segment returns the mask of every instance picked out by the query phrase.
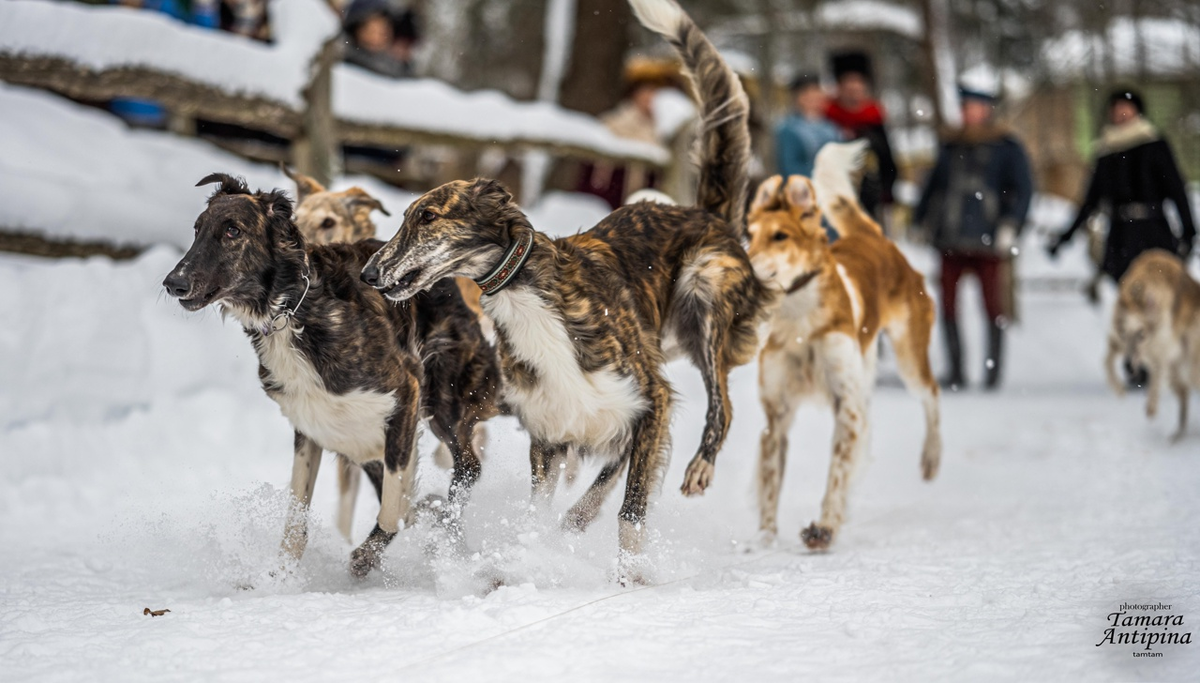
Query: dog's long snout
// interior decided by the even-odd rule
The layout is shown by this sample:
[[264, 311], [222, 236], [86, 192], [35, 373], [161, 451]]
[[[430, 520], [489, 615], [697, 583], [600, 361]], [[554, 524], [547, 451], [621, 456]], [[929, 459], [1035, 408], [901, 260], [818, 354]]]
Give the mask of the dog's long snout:
[[168, 294], [176, 298], [182, 298], [186, 296], [191, 288], [191, 282], [177, 271], [173, 271], [164, 278], [163, 284]]
[[378, 288], [379, 284], [379, 270], [377, 266], [374, 262], [369, 262], [363, 269], [360, 276], [362, 281], [372, 287]]

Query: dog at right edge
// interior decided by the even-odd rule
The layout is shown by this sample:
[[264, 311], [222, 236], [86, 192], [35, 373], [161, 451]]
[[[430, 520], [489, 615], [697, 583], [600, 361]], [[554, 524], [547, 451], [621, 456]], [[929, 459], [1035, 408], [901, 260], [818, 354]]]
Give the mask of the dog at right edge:
[[1109, 384], [1118, 395], [1124, 395], [1125, 386], [1116, 374], [1115, 363], [1122, 355], [1134, 365], [1147, 368], [1149, 376], [1146, 409], [1148, 417], [1155, 416], [1163, 385], [1169, 385], [1179, 402], [1178, 428], [1171, 438], [1173, 442], [1181, 441], [1186, 430], [1189, 388], [1200, 388], [1200, 284], [1188, 274], [1186, 264], [1175, 255], [1163, 250], [1154, 249], [1139, 255], [1119, 283], [1119, 293], [1110, 330], [1105, 368]]
[[[806, 398], [827, 398], [836, 415], [832, 458], [820, 519], [802, 531], [801, 538], [811, 550], [827, 549], [843, 522], [850, 479], [867, 441], [870, 393], [874, 384], [878, 333], [886, 331], [894, 349], [901, 376], [907, 388], [923, 402], [927, 428], [921, 460], [922, 477], [930, 481], [937, 475], [942, 447], [939, 429], [939, 388], [927, 359], [935, 308], [924, 288], [924, 279], [858, 204], [851, 180], [865, 151], [861, 143], [827, 144], [817, 156], [813, 180], [800, 176], [769, 178], [759, 187], [749, 213], [750, 257], [757, 274], [783, 290], [784, 300], [772, 318], [769, 333], [760, 354], [760, 398], [768, 419], [761, 440], [759, 476], [760, 539], [771, 543], [777, 534], [777, 511], [787, 449], [787, 435], [797, 408]], [[821, 223], [824, 208], [840, 238], [831, 244]]]

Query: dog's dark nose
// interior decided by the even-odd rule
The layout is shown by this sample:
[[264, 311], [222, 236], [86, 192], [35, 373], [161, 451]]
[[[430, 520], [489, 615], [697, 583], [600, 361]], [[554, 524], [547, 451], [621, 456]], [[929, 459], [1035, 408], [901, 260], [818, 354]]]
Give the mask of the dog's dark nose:
[[362, 281], [372, 287], [378, 287], [379, 281], [379, 272], [377, 267], [372, 264], [368, 264], [362, 269], [361, 276]]
[[163, 284], [169, 295], [178, 298], [183, 298], [189, 291], [191, 287], [190, 283], [186, 279], [176, 272], [172, 272], [164, 279]]

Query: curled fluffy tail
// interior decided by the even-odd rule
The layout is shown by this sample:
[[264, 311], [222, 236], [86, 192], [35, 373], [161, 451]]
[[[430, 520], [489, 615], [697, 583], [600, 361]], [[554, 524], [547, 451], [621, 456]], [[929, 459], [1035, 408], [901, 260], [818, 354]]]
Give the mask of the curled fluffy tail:
[[696, 205], [726, 219], [739, 239], [745, 235], [745, 207], [748, 184], [748, 166], [750, 158], [750, 138], [748, 124], [749, 102], [738, 78], [695, 23], [674, 0], [629, 0], [635, 15], [645, 27], [662, 35], [678, 52], [699, 100], [702, 122], [699, 144], [700, 177]]
[[883, 236], [882, 229], [862, 209], [857, 200], [858, 192], [857, 185], [867, 156], [869, 145], [867, 140], [861, 139], [852, 142], [827, 144], [821, 147], [814, 160], [813, 183], [816, 193], [817, 202], [822, 212], [841, 235], [847, 236], [854, 233], [867, 233]]
[[830, 143], [821, 147], [814, 160], [813, 181], [821, 210], [827, 215], [835, 199], [842, 196], [855, 202], [859, 192], [856, 186], [866, 159], [869, 144], [867, 140], [862, 139], [851, 142], [843, 143]]

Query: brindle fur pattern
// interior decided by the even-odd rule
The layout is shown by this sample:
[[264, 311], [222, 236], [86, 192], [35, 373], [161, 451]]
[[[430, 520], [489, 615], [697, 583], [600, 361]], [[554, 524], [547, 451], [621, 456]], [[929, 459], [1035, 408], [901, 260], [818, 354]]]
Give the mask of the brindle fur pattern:
[[[295, 209], [295, 222], [308, 244], [325, 244], [361, 241], [375, 237], [377, 229], [370, 215], [375, 209], [386, 215], [390, 215], [381, 202], [357, 186], [338, 192], [330, 191], [313, 178], [282, 166], [284, 171], [297, 185], [297, 203]], [[337, 508], [337, 525], [344, 538], [351, 540], [353, 513], [360, 483], [359, 469], [352, 461], [339, 453], [337, 465], [339, 500]], [[482, 315], [479, 305], [480, 290], [472, 281], [460, 278], [456, 280], [465, 302], [479, 319]], [[447, 445], [448, 439], [443, 439], [435, 453], [434, 462], [447, 469], [453, 468], [453, 458]], [[473, 437], [476, 455], [483, 457], [481, 445], [486, 439], [486, 429], [480, 423]], [[371, 479], [377, 493], [381, 493], [380, 469], [369, 468], [365, 471]], [[490, 321], [481, 318], [479, 322], [485, 336], [491, 336]]]
[[[553, 473], [569, 448], [609, 457], [609, 464], [564, 520], [564, 527], [583, 529], [625, 466], [629, 470], [620, 517], [622, 558], [635, 558], [643, 551], [647, 502], [667, 464], [671, 391], [663, 372], [666, 359], [683, 354], [701, 370], [709, 396], [706, 423], [699, 449], [688, 468], [683, 491], [698, 495], [711, 483], [714, 461], [727, 433], [731, 412], [727, 388], [728, 370], [751, 360], [757, 347], [757, 329], [773, 296], [755, 275], [743, 247], [743, 209], [749, 146], [746, 98], [737, 79], [704, 36], [674, 2], [638, 0], [632, 4], [666, 11], [667, 21], [647, 25], [667, 34], [695, 78], [705, 119], [701, 145], [701, 178], [698, 209], [643, 203], [619, 208], [589, 231], [557, 240], [535, 232], [530, 257], [508, 288], [483, 299], [483, 307], [496, 326], [506, 402], [530, 433], [532, 480], [535, 501], [551, 496], [557, 477]], [[371, 260], [362, 276], [394, 300], [405, 300], [447, 276], [483, 277], [518, 237], [534, 230], [508, 193], [495, 180], [453, 181], [427, 193], [411, 205], [397, 234]]]
[[1177, 399], [1179, 407], [1177, 428], [1171, 438], [1174, 443], [1182, 440], [1187, 429], [1189, 389], [1200, 389], [1200, 284], [1188, 274], [1185, 264], [1174, 254], [1158, 249], [1145, 252], [1136, 259], [1119, 283], [1119, 292], [1109, 334], [1105, 370], [1111, 388], [1120, 396], [1125, 392], [1124, 382], [1117, 376], [1115, 367], [1119, 359], [1126, 358], [1135, 366], [1146, 367], [1149, 375], [1146, 400], [1147, 417], [1155, 417], [1163, 387], [1169, 387]]
[[[357, 278], [362, 266], [382, 244], [372, 239], [352, 244], [308, 245], [293, 221], [291, 201], [280, 191], [251, 193], [242, 180], [214, 173], [199, 184], [222, 183], [196, 222], [196, 238], [191, 248], [163, 283], [188, 311], [216, 303], [241, 323], [260, 357], [259, 375], [265, 392], [280, 405], [296, 430], [292, 493], [296, 505], [285, 532], [284, 549], [297, 560], [305, 547], [304, 519], [323, 448], [342, 453], [361, 465], [381, 461], [374, 478], [382, 503], [377, 525], [352, 558], [352, 571], [361, 576], [375, 566], [409, 509], [415, 470], [414, 451], [420, 418], [430, 417], [433, 431], [450, 449], [456, 463], [450, 493], [453, 510], [462, 505], [480, 470], [470, 437], [475, 424], [496, 414], [496, 358], [451, 281], [438, 283], [426, 293], [404, 304], [391, 304]], [[296, 307], [291, 320], [275, 316]]]
[[777, 514], [790, 426], [799, 404], [812, 397], [828, 400], [833, 406], [835, 421], [832, 457], [820, 519], [802, 532], [803, 541], [812, 549], [826, 549], [843, 523], [850, 479], [867, 441], [870, 393], [874, 383], [878, 333], [886, 330], [895, 352], [900, 373], [909, 391], [921, 399], [926, 415], [926, 437], [920, 464], [925, 480], [936, 477], [941, 455], [937, 385], [928, 362], [928, 347], [935, 313], [921, 277], [853, 199], [839, 196], [832, 203], [831, 218], [841, 237], [831, 246], [823, 229], [814, 189], [808, 178], [776, 176], [762, 183], [750, 210], [751, 258], [758, 273], [789, 292], [770, 324], [770, 332], [760, 356], [760, 397], [768, 420], [760, 444], [759, 486], [760, 534], [767, 543], [777, 535]]

